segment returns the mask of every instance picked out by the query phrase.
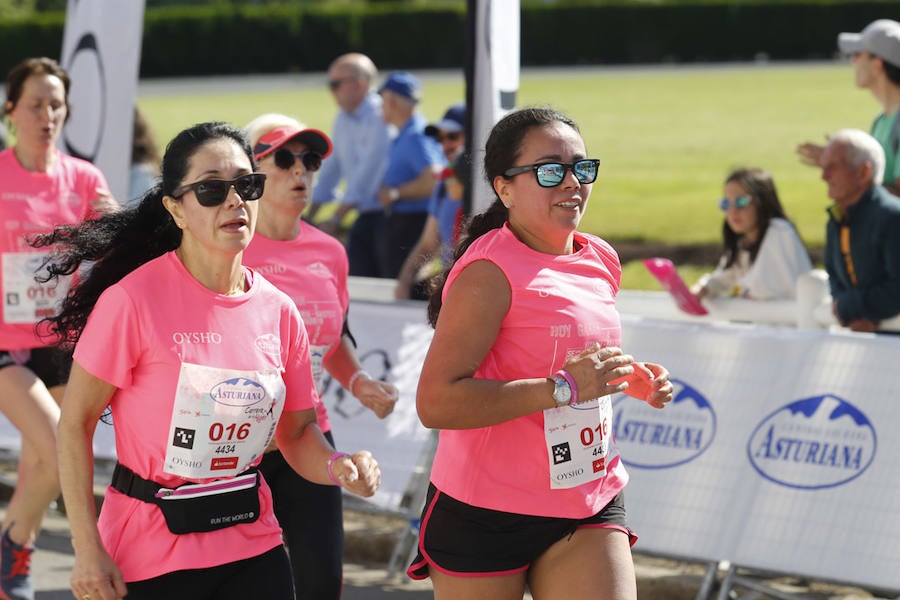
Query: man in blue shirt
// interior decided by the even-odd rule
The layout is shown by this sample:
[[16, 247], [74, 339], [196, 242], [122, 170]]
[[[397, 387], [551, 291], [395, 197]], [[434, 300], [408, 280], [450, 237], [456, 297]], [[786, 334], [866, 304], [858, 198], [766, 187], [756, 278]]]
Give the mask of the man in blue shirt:
[[387, 276], [393, 278], [397, 277], [406, 258], [418, 240], [427, 219], [429, 200], [445, 163], [441, 148], [435, 140], [424, 133], [427, 122], [423, 115], [415, 110], [422, 97], [420, 81], [412, 74], [405, 72], [396, 72], [391, 74], [379, 90], [383, 103], [382, 109], [384, 121], [395, 128], [398, 132], [391, 145], [383, 184], [377, 195], [387, 215]]
[[345, 184], [339, 207], [330, 219], [317, 225], [322, 229], [336, 235], [344, 216], [353, 209], [357, 210], [357, 216], [348, 234], [347, 245], [350, 276], [389, 277], [386, 269], [385, 214], [377, 196], [385, 173], [390, 142], [389, 131], [382, 117], [381, 97], [371, 89], [377, 74], [376, 67], [366, 55], [351, 52], [334, 60], [329, 69], [329, 86], [340, 109], [332, 128], [333, 154], [323, 162], [313, 194], [308, 218], [313, 221], [321, 205], [337, 198], [337, 187], [342, 180]]
[[827, 184], [829, 197], [835, 202], [829, 209], [824, 260], [829, 279], [834, 317], [844, 326], [856, 331], [877, 331], [881, 321], [900, 314], [900, 200], [878, 184], [883, 175], [885, 162], [883, 149], [876, 139], [860, 130], [844, 129], [831, 136], [822, 156], [822, 178]]

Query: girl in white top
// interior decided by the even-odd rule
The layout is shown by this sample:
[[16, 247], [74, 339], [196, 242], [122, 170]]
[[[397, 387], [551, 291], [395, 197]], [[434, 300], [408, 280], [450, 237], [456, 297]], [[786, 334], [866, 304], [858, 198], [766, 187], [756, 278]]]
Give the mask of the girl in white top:
[[726, 178], [723, 197], [719, 201], [719, 207], [725, 215], [723, 226], [724, 253], [714, 271], [700, 278], [692, 290], [699, 299], [710, 297], [741, 297], [762, 300], [794, 299], [797, 278], [812, 269], [809, 255], [792, 223], [786, 217], [770, 173], [758, 168], [742, 168], [734, 171]]

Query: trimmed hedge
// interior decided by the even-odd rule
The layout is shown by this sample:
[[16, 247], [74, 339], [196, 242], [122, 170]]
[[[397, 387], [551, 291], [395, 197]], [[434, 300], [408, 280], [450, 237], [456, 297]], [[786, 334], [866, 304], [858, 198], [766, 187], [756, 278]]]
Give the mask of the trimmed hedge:
[[[462, 67], [464, 54], [465, 10], [461, 5], [382, 2], [364, 5], [182, 6], [146, 10], [142, 46], [141, 77], [325, 70], [335, 56], [352, 50], [367, 53], [382, 69]], [[762, 54], [773, 59], [803, 59], [832, 57], [836, 51], [836, 34], [841, 31], [857, 31], [876, 18], [900, 18], [900, 4], [894, 0], [815, 2], [808, 0], [766, 0], [754, 3], [731, 0], [697, 0], [691, 3], [561, 2], [554, 4], [524, 2], [521, 16], [523, 65], [554, 65], [752, 60]], [[64, 22], [64, 13], [44, 13], [31, 18], [0, 21], [0, 72], [4, 73], [24, 56], [44, 55], [59, 56]]]

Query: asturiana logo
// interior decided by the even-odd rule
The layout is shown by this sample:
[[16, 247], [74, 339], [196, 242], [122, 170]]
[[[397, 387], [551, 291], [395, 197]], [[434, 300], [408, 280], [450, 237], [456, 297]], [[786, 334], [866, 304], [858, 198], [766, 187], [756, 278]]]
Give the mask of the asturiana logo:
[[251, 406], [260, 402], [266, 399], [267, 394], [263, 386], [256, 382], [243, 377], [236, 377], [231, 379], [225, 380], [215, 385], [210, 391], [210, 396], [216, 403], [228, 406], [242, 407]]
[[827, 394], [796, 401], [776, 410], [760, 422], [752, 434], [747, 447], [748, 457], [754, 468], [764, 477], [777, 484], [798, 489], [820, 489], [842, 485], [861, 475], [873, 461], [877, 446], [876, 432], [871, 422], [859, 409], [839, 397]]
[[699, 391], [677, 379], [671, 379], [674, 389], [674, 399], [664, 412], [624, 394], [619, 394], [614, 400], [614, 431], [616, 443], [623, 461], [628, 466], [644, 468], [671, 468], [688, 462], [698, 457], [711, 445], [716, 433], [716, 415], [711, 405]]

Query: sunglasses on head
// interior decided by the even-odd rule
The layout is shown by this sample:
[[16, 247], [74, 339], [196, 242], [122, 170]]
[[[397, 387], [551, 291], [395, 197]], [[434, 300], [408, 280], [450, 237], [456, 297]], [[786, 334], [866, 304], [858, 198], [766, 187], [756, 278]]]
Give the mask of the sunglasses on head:
[[245, 202], [259, 199], [263, 194], [266, 175], [262, 173], [251, 173], [231, 180], [213, 179], [205, 180], [183, 185], [175, 189], [171, 194], [172, 198], [180, 199], [188, 190], [193, 190], [199, 204], [205, 207], [213, 207], [221, 205], [227, 198], [229, 190], [232, 186], [240, 198]]
[[559, 163], [551, 162], [520, 166], [508, 169], [503, 175], [508, 178], [532, 170], [540, 187], [553, 187], [559, 185], [564, 179], [567, 171], [571, 170], [579, 183], [584, 184], [590, 184], [596, 180], [600, 161], [596, 159], [585, 159], [569, 163]]
[[315, 172], [321, 167], [322, 159], [321, 154], [310, 151], [296, 153], [285, 148], [280, 148], [273, 153], [275, 165], [284, 170], [287, 170], [292, 168], [299, 157], [306, 171], [311, 172]]
[[727, 212], [732, 205], [738, 209], [745, 209], [752, 203], [752, 197], [748, 195], [743, 195], [736, 198], [732, 201], [723, 197], [718, 202], [719, 209], [723, 212]]

